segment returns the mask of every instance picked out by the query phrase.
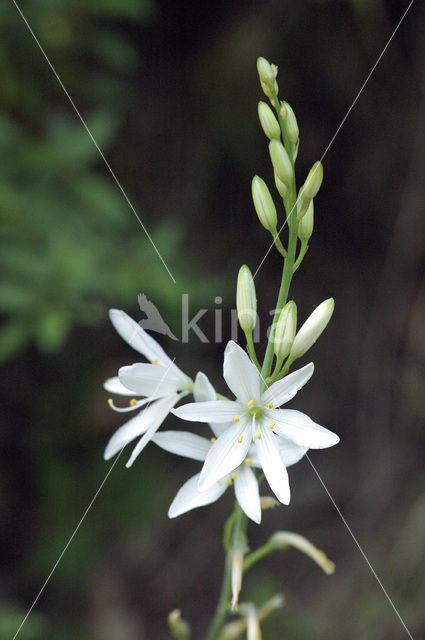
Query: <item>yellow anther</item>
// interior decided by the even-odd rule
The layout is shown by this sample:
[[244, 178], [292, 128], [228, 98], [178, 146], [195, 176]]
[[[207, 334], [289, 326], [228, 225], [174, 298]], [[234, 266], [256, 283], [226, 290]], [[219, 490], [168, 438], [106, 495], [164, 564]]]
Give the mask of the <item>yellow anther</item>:
[[257, 435], [257, 439], [260, 440], [262, 437], [261, 433], [259, 432]]
[[255, 401], [251, 399], [251, 400], [247, 402], [247, 406], [250, 408], [251, 407], [255, 404]]
[[150, 363], [153, 365], [154, 365], [158, 364], [158, 360], [156, 360], [158, 359], [154, 360]]
[[112, 398], [109, 398], [107, 401], [107, 403], [110, 405], [108, 406], [113, 406], [113, 402]]
[[266, 406], [267, 407], [270, 409], [273, 409], [273, 404], [271, 403], [267, 403]]
[[211, 442], [214, 443], [215, 443], [217, 439], [215, 438], [217, 437], [211, 437]]
[[240, 420], [238, 416], [233, 416], [232, 419], [232, 421], [236, 422], [240, 422], [238, 421]]
[[227, 481], [228, 485], [231, 486], [232, 486], [233, 482], [231, 478], [228, 478]]
[[137, 402], [137, 400], [133, 398], [133, 400], [132, 398], [129, 402], [129, 405], [133, 407], [136, 406]]
[[247, 465], [252, 466], [253, 464], [253, 462], [251, 458], [246, 458], [245, 462], [246, 462]]
[[237, 479], [237, 475], [234, 471], [231, 475], [232, 480], [236, 480]]
[[243, 436], [239, 436], [238, 439], [238, 443], [242, 443], [243, 439]]
[[273, 429], [275, 427], [276, 423], [274, 422], [270, 424], [269, 427], [271, 429]]

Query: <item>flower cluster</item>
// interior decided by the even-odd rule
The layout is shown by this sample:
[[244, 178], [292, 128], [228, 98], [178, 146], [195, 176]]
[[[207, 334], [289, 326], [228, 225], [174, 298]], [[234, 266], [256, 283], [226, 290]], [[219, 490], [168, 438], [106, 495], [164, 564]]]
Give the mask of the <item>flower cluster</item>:
[[[155, 340], [124, 312], [113, 309], [110, 313], [110, 318], [120, 336], [132, 347], [151, 362], [121, 367], [117, 377], [108, 379], [104, 386], [111, 393], [132, 397], [127, 407], [120, 408], [110, 399], [109, 404], [115, 411], [126, 412], [141, 409], [138, 414], [119, 428], [109, 441], [104, 454], [105, 459], [109, 459], [131, 442], [140, 437], [127, 463], [129, 467], [150, 440], [168, 452], [203, 462], [202, 470], [181, 487], [169, 509], [169, 517], [175, 517], [197, 507], [213, 503], [233, 484], [238, 502], [247, 516], [257, 523], [261, 522], [261, 508], [256, 469], [261, 468], [273, 492], [281, 503], [289, 504], [290, 492], [287, 468], [300, 460], [308, 450], [330, 447], [340, 441], [337, 435], [312, 421], [307, 415], [296, 410], [279, 408], [293, 398], [313, 374], [314, 365], [310, 363], [277, 381], [264, 390], [260, 373], [245, 351], [231, 340], [225, 349], [223, 372], [224, 379], [235, 399], [218, 399], [215, 390], [204, 373], [198, 372], [194, 382], [177, 367]], [[212, 433], [211, 439], [186, 431], [157, 431], [170, 412], [183, 420], [209, 423]], [[192, 393], [195, 401], [176, 408], [177, 403]], [[144, 397], [138, 400], [135, 395]]]

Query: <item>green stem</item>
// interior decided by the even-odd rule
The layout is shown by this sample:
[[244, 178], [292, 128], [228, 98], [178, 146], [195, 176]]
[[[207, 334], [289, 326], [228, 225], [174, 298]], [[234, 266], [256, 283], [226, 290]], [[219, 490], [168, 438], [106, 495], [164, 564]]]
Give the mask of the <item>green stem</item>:
[[276, 247], [280, 254], [285, 258], [286, 258], [287, 254], [287, 252], [283, 246], [283, 245], [280, 239], [279, 235], [276, 230], [273, 234], [273, 240]]
[[273, 337], [275, 333], [275, 327], [279, 318], [280, 313], [283, 307], [286, 303], [290, 285], [294, 270], [295, 255], [297, 242], [297, 224], [295, 216], [291, 213], [295, 205], [295, 195], [285, 203], [285, 208], [287, 213], [289, 229], [289, 240], [287, 256], [285, 260], [277, 303], [272, 326], [261, 373], [263, 380], [269, 377], [271, 369], [274, 354], [273, 345]]
[[251, 359], [259, 370], [261, 370], [261, 366], [259, 362], [256, 354], [255, 347], [253, 341], [252, 332], [245, 332], [245, 336], [247, 341], [247, 349]]
[[302, 241], [302, 242], [299, 254], [294, 265], [294, 272], [297, 270], [307, 252], [308, 248], [308, 244], [306, 241]]
[[[243, 571], [244, 573], [250, 569], [253, 565], [263, 558], [272, 553], [278, 550], [283, 550], [283, 547], [277, 547], [273, 542], [268, 542], [263, 545], [245, 557], [243, 565]], [[289, 549], [289, 544], [287, 546]]]
[[231, 582], [232, 564], [233, 548], [240, 536], [245, 534], [247, 523], [247, 519], [241, 508], [236, 503], [231, 547], [227, 550], [226, 554], [223, 578], [220, 594], [215, 613], [205, 640], [216, 640], [220, 633], [227, 617], [231, 598]]

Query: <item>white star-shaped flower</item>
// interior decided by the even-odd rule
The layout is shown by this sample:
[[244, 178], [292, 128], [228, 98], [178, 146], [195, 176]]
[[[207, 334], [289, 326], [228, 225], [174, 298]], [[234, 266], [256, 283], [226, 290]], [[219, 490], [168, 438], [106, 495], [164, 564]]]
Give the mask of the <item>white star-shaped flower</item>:
[[139, 436], [142, 436], [134, 449], [126, 466], [131, 466], [136, 458], [150, 440], [177, 402], [184, 396], [192, 392], [194, 382], [178, 368], [154, 339], [123, 311], [112, 309], [109, 313], [110, 319], [120, 336], [132, 347], [147, 358], [151, 363], [139, 363], [119, 368], [119, 376], [108, 379], [104, 384], [105, 389], [111, 393], [126, 396], [146, 396], [141, 399], [132, 399], [128, 407], [122, 408], [116, 407], [111, 399], [108, 404], [115, 410], [121, 412], [131, 411], [144, 407], [140, 413], [120, 427], [109, 441], [104, 453], [104, 458], [108, 460], [117, 453], [127, 444]]
[[288, 504], [290, 500], [289, 481], [285, 463], [280, 452], [285, 449], [299, 459], [309, 448], [318, 449], [332, 446], [339, 442], [339, 438], [336, 434], [313, 422], [307, 415], [295, 410], [277, 408], [294, 397], [299, 389], [308, 381], [314, 370], [314, 365], [311, 363], [272, 384], [267, 390], [261, 391], [261, 377], [257, 369], [248, 356], [236, 343], [230, 340], [225, 351], [223, 374], [227, 385], [236, 397], [234, 401], [220, 400], [190, 403], [174, 410], [174, 414], [185, 420], [215, 423], [234, 423], [221, 433], [208, 452], [199, 478], [198, 487], [201, 492], [210, 489], [214, 484], [239, 467], [247, 457], [250, 446], [254, 443], [256, 455], [272, 490], [282, 504]]

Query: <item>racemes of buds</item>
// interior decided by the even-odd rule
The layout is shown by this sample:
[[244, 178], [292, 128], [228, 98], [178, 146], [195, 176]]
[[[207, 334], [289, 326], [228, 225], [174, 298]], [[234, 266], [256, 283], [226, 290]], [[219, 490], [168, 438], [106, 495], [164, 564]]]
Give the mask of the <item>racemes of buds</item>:
[[264, 228], [272, 233], [276, 232], [277, 222], [277, 217], [276, 208], [269, 190], [265, 182], [258, 176], [254, 176], [252, 183], [252, 196], [255, 209], [259, 219]]
[[289, 301], [283, 308], [280, 314], [275, 330], [273, 344], [274, 348], [274, 352], [277, 358], [283, 360], [289, 355], [295, 337], [297, 320], [297, 309], [294, 301]]
[[283, 144], [278, 139], [272, 139], [269, 144], [269, 151], [274, 170], [280, 181], [286, 185], [284, 186], [290, 186], [292, 182], [294, 175], [293, 165]]
[[295, 337], [292, 346], [289, 356], [291, 362], [305, 354], [317, 340], [326, 327], [330, 320], [334, 310], [335, 303], [333, 298], [329, 298], [321, 303], [313, 312], [301, 327]]
[[278, 122], [272, 110], [267, 103], [260, 101], [258, 105], [258, 114], [261, 126], [265, 134], [270, 140], [275, 139], [280, 139], [281, 133], [280, 127]]
[[255, 327], [257, 315], [257, 302], [254, 282], [251, 271], [247, 265], [243, 265], [239, 271], [237, 282], [236, 303], [239, 323], [242, 329], [245, 333], [252, 332]]

